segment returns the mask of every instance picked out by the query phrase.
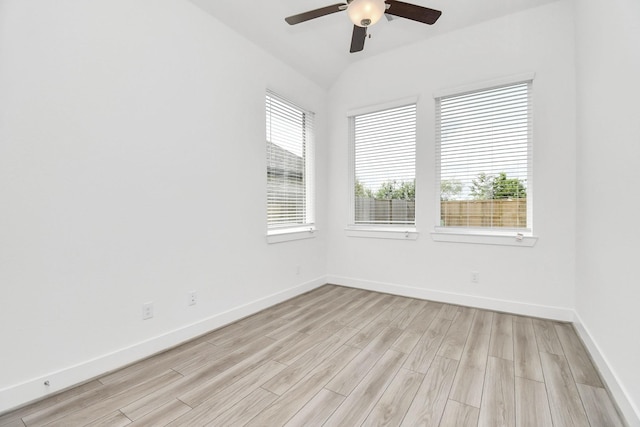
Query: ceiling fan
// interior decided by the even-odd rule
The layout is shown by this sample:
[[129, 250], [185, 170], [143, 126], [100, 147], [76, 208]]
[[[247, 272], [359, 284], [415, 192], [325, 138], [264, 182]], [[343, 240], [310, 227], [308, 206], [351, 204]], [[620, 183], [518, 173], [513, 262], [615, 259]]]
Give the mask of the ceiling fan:
[[348, 3], [339, 3], [287, 17], [285, 20], [288, 24], [293, 25], [334, 13], [346, 10], [350, 18], [354, 25], [351, 43], [350, 52], [358, 52], [363, 50], [365, 41], [367, 34], [367, 28], [379, 21], [383, 14], [400, 17], [431, 25], [435, 23], [443, 12], [436, 10], [396, 0], [346, 0]]

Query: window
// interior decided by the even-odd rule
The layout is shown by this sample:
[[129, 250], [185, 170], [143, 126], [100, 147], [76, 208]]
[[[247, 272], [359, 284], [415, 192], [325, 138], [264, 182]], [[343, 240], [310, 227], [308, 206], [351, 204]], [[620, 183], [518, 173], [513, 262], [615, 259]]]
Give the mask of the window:
[[351, 116], [350, 125], [353, 162], [352, 167], [353, 190], [352, 205], [352, 225], [395, 226], [415, 225], [415, 165], [416, 131], [416, 103], [411, 104], [369, 113]]
[[270, 91], [266, 93], [266, 142], [267, 164], [267, 214], [268, 234], [273, 234], [313, 229], [314, 223], [313, 201], [314, 197], [313, 172], [313, 114], [279, 97]]
[[531, 231], [531, 154], [532, 138], [531, 91], [532, 81], [521, 82], [436, 98], [437, 154], [437, 164], [440, 217], [439, 226], [443, 227], [475, 229], [494, 232], [513, 230], [517, 232]]

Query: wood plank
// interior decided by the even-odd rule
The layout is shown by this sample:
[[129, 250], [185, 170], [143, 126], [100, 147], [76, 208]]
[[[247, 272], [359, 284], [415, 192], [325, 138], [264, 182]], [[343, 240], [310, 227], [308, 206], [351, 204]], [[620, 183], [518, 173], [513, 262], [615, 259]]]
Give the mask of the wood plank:
[[97, 380], [94, 380], [70, 389], [54, 394], [46, 399], [40, 400], [11, 412], [5, 414], [0, 416], [0, 427], [11, 427], [18, 426], [23, 427], [22, 418], [50, 407], [59, 404], [96, 389], [104, 387], [102, 383]]
[[252, 371], [234, 383], [227, 385], [221, 384], [220, 388], [216, 389], [212, 389], [208, 396], [197, 406], [189, 412], [178, 418], [173, 422], [168, 425], [172, 426], [195, 425], [204, 425], [212, 421], [227, 411], [235, 405], [255, 391], [262, 384], [270, 379], [286, 366], [274, 361], [267, 361], [265, 364]]
[[429, 302], [423, 309], [423, 310], [419, 312], [405, 329], [415, 331], [422, 333], [427, 329], [432, 322], [437, 316], [442, 307], [442, 303]]
[[389, 326], [395, 319], [399, 317], [412, 301], [410, 298], [396, 296], [395, 298], [388, 308], [382, 312], [378, 319], [383, 326]]
[[502, 358], [489, 356], [479, 418], [478, 427], [515, 427], [515, 407], [514, 386], [515, 382], [513, 362]]
[[439, 427], [473, 427], [477, 426], [479, 413], [479, 409], [475, 407], [463, 404], [453, 400], [448, 400], [441, 422], [440, 422]]
[[345, 397], [339, 394], [333, 392], [326, 389], [322, 389], [292, 418], [285, 425], [285, 427], [310, 426], [318, 426], [322, 425], [342, 402], [344, 401]]
[[336, 300], [328, 307], [316, 315], [312, 321], [306, 323], [306, 325], [298, 328], [298, 331], [307, 334], [313, 334], [327, 324], [333, 322], [343, 325], [345, 323], [336, 320], [337, 315], [349, 310], [357, 301], [354, 301], [344, 296]]
[[460, 307], [455, 305], [445, 304], [443, 304], [443, 305], [439, 313], [438, 312], [438, 317], [448, 320], [449, 320], [453, 321]]
[[210, 343], [208, 344], [216, 345], [216, 341], [223, 340], [235, 335], [248, 328], [246, 324], [241, 321], [233, 323], [221, 327], [203, 336], [205, 342]]
[[[212, 392], [228, 386], [265, 364], [272, 361], [274, 355], [279, 353], [282, 347], [295, 339], [298, 334], [291, 336], [286, 339], [271, 344], [259, 350], [254, 348], [253, 352], [240, 354], [242, 357], [236, 359], [232, 358], [227, 361], [223, 359], [221, 361], [226, 368], [222, 370], [217, 369], [209, 370], [209, 374], [203, 377], [198, 373], [189, 377], [194, 379], [192, 386], [187, 392], [178, 395], [179, 399], [192, 406], [197, 406], [210, 397]], [[270, 364], [279, 372], [286, 366], [282, 364]]]
[[427, 329], [437, 316], [443, 305], [429, 302], [414, 318], [404, 330], [400, 336], [392, 346], [396, 350], [408, 354], [411, 352], [422, 336]]
[[373, 292], [369, 292], [360, 302], [356, 304], [349, 310], [344, 310], [344, 312], [338, 315], [335, 320], [341, 323], [346, 325], [350, 325], [354, 320], [360, 318], [373, 306], [384, 298], [384, 295], [377, 293]]
[[76, 411], [90, 407], [114, 396], [128, 391], [133, 386], [125, 382], [115, 382], [115, 383], [91, 389], [65, 400], [59, 402], [53, 405], [46, 405], [41, 409], [22, 418], [24, 422], [27, 426], [35, 426], [48, 424]]
[[481, 403], [487, 360], [490, 337], [491, 325], [494, 313], [485, 311], [478, 311], [473, 323], [468, 339], [461, 357], [460, 362], [452, 388], [450, 398], [458, 402], [479, 408]]
[[[259, 326], [270, 322], [277, 319], [282, 319], [284, 316], [293, 311], [300, 308], [300, 307], [288, 301], [286, 301], [275, 306], [270, 307], [262, 311], [233, 323], [238, 325], [243, 328]], [[206, 340], [213, 343], [217, 334], [213, 333]]]
[[411, 353], [415, 347], [422, 336], [424, 332], [419, 332], [414, 330], [406, 329], [398, 338], [392, 345], [391, 348], [397, 351], [407, 354]]
[[303, 356], [320, 342], [324, 341], [342, 329], [345, 329], [344, 325], [338, 322], [329, 322], [315, 332], [311, 335], [301, 335], [302, 338], [282, 348], [280, 352], [273, 357], [276, 361], [287, 365], [290, 365]]
[[[242, 324], [240, 329], [231, 331], [225, 335], [220, 334], [214, 338], [207, 339], [206, 341], [220, 347], [230, 347], [237, 348], [246, 345], [259, 338], [265, 336], [269, 336], [276, 330], [290, 324], [290, 321], [278, 317], [256, 324], [249, 323], [249, 322]], [[275, 337], [279, 338], [283, 337]]]
[[393, 303], [394, 299], [395, 300], [393, 296], [385, 294], [374, 304], [369, 307], [358, 316], [351, 321], [348, 326], [358, 329], [362, 329], [369, 323], [374, 320], [377, 316]]
[[281, 347], [275, 344], [279, 341], [266, 337], [262, 337], [249, 344], [227, 353], [223, 353], [218, 357], [212, 359], [208, 359], [204, 363], [195, 365], [190, 363], [187, 364], [183, 363], [174, 367], [173, 370], [180, 373], [185, 376], [191, 376], [195, 378], [205, 378], [209, 379], [236, 365], [244, 360], [249, 358], [257, 353], [266, 349], [278, 349]]
[[332, 356], [349, 338], [345, 337], [333, 336], [328, 339], [317, 343], [315, 347], [306, 353], [294, 363], [286, 368], [262, 385], [263, 388], [277, 395], [282, 395], [290, 388], [304, 377], [309, 372], [325, 360]]
[[378, 361], [383, 354], [379, 353], [366, 351], [361, 351], [344, 367], [326, 386], [327, 389], [335, 392], [344, 396], [348, 396], [362, 379], [366, 376], [369, 371]]
[[388, 350], [381, 358], [379, 362], [373, 367], [365, 377], [347, 397], [344, 401], [327, 421], [324, 426], [328, 427], [335, 426], [350, 426], [361, 425], [385, 390], [394, 378], [407, 355], [393, 350]]
[[437, 353], [438, 356], [445, 357], [456, 360], [460, 360], [471, 326], [477, 310], [465, 307], [460, 307]]
[[408, 305], [404, 309], [389, 325], [389, 326], [404, 330], [410, 325], [413, 320], [426, 306], [428, 302], [423, 300], [411, 299]]
[[577, 384], [578, 391], [582, 401], [590, 423], [592, 427], [623, 427], [624, 425], [607, 391], [603, 388], [595, 387], [583, 384]]
[[309, 308], [322, 306], [328, 302], [330, 302], [341, 296], [344, 292], [346, 288], [333, 285], [328, 285], [317, 289], [288, 301], [298, 307], [282, 314], [281, 317], [285, 319], [292, 320], [309, 311]]
[[193, 353], [190, 352], [183, 357], [176, 360], [171, 364], [166, 365], [162, 364], [159, 366], [165, 366], [165, 369], [170, 368], [176, 370], [184, 375], [188, 375], [196, 371], [207, 364], [213, 363], [221, 358], [226, 356], [234, 351], [234, 349], [219, 347], [205, 341], [202, 345], [195, 348]]
[[516, 424], [517, 427], [553, 427], [546, 389], [545, 384], [524, 378], [516, 377], [515, 380]]
[[[379, 335], [381, 330], [388, 327], [391, 322], [397, 317], [404, 308], [404, 307], [393, 302], [388, 308], [362, 329], [347, 342], [347, 345], [359, 348], [365, 348], [373, 339]], [[395, 329], [403, 331], [397, 328], [393, 328]]]
[[[346, 288], [337, 285], [327, 284], [300, 295], [296, 296], [277, 305], [274, 307], [278, 307], [283, 304], [294, 305], [298, 307], [313, 306], [330, 297], [336, 295], [336, 292], [340, 292]], [[295, 313], [290, 313], [291, 317], [286, 312], [280, 317], [287, 317], [292, 318], [295, 317]]]
[[554, 426], [588, 426], [589, 424], [587, 417], [571, 373], [569, 366], [564, 357], [548, 353], [540, 353], [546, 383], [551, 414]]
[[152, 356], [137, 363], [132, 364], [116, 371], [102, 376], [98, 379], [102, 384], [107, 385], [126, 382], [130, 384], [144, 381], [156, 373], [165, 371], [171, 368], [179, 361], [195, 357], [199, 354], [215, 349], [215, 347], [207, 342], [199, 342], [196, 344], [189, 342], [182, 346], [176, 347]]
[[339, 372], [326, 386], [327, 389], [346, 396], [350, 394], [362, 379], [366, 376], [369, 371], [378, 361], [400, 334], [402, 330], [387, 327], [364, 349]]
[[598, 373], [595, 368], [586, 350], [571, 324], [562, 324], [558, 323], [554, 326], [558, 336], [576, 383], [584, 384], [602, 388], [603, 386]]
[[278, 396], [261, 388], [257, 388], [252, 393], [215, 419], [206, 426], [223, 426], [228, 427], [244, 425], [272, 403]]
[[322, 307], [334, 300], [341, 297], [346, 294], [349, 288], [335, 285], [325, 285], [294, 297], [240, 320], [238, 323], [248, 323], [259, 324], [263, 323], [265, 319], [271, 318], [274, 313], [278, 317], [291, 320], [297, 318], [301, 313], [303, 314], [316, 307]]
[[[252, 332], [253, 336], [258, 336], [263, 335], [278, 340], [301, 330], [313, 322], [313, 320], [326, 314], [330, 309], [330, 307], [320, 308], [322, 307], [314, 307], [313, 309], [308, 309], [298, 317], [294, 319], [288, 319], [280, 318], [273, 322], [279, 322], [269, 329], [262, 328], [262, 331], [258, 333]], [[245, 336], [245, 331], [238, 336], [243, 337]]]
[[[251, 343], [257, 339], [266, 336], [278, 340], [283, 338], [297, 331], [297, 326], [301, 320], [290, 321], [286, 319], [278, 318], [261, 325], [245, 325], [244, 329], [223, 340], [213, 343], [218, 346], [237, 348]], [[317, 315], [317, 310], [308, 312], [304, 320]]]
[[560, 355], [564, 355], [563, 349], [554, 327], [554, 322], [542, 319], [532, 319], [534, 329], [539, 351]]
[[489, 351], [489, 356], [497, 357], [513, 361], [514, 359], [513, 324], [513, 316], [501, 313], [496, 313], [492, 327]]
[[[56, 424], [69, 426], [80, 425], [85, 425], [107, 415], [125, 405], [136, 396], [145, 395], [183, 377], [175, 371], [169, 370], [163, 374], [148, 380], [148, 381], [130, 388], [120, 393], [73, 412], [64, 414], [60, 419], [56, 420]], [[43, 425], [44, 423], [25, 423], [30, 426]], [[47, 424], [52, 419], [46, 419]]]
[[387, 351], [393, 343], [402, 332], [402, 330], [396, 328], [386, 327], [380, 331], [380, 333], [363, 349], [363, 352], [375, 353], [380, 355]]
[[123, 427], [131, 424], [131, 420], [119, 411], [115, 411], [95, 421], [85, 425], [84, 427]]
[[140, 427], [166, 425], [192, 409], [191, 407], [176, 399], [174, 399], [157, 408], [129, 424], [129, 427]]
[[424, 378], [422, 374], [405, 369], [400, 370], [384, 392], [366, 419], [362, 426], [399, 426], [413, 400], [413, 399]]
[[333, 356], [322, 363], [274, 402], [271, 406], [264, 410], [251, 420], [247, 425], [259, 427], [277, 425], [283, 425], [288, 421], [310, 400], [324, 387], [324, 385], [349, 363], [360, 350], [347, 346], [342, 346]]
[[535, 335], [531, 319], [526, 319], [523, 321], [517, 321], [513, 323], [514, 341], [515, 375], [519, 377], [527, 378], [535, 381], [544, 382], [544, 378], [540, 361], [540, 357], [536, 342]]
[[[232, 325], [237, 325], [241, 328], [246, 328], [247, 326], [264, 324], [278, 318], [283, 318], [288, 314], [296, 310], [301, 309], [300, 307], [288, 301], [286, 301], [249, 316], [232, 323]], [[207, 337], [207, 341], [213, 342], [216, 335], [216, 330]]]
[[0, 422], [0, 427], [25, 427], [25, 425], [21, 418], [17, 416], [10, 417], [12, 418], [7, 417]]
[[458, 364], [458, 362], [454, 360], [436, 356], [413, 400], [402, 423], [402, 426], [437, 426], [445, 409], [449, 394], [455, 375]]
[[363, 328], [346, 343], [348, 345], [362, 349], [368, 345], [380, 332], [384, 328], [390, 325], [390, 324], [405, 308], [407, 304], [406, 299], [398, 299], [392, 303], [372, 321]]
[[175, 400], [177, 395], [197, 385], [190, 377], [184, 377], [174, 382], [168, 384], [153, 392], [140, 397], [127, 405], [123, 405], [120, 409], [127, 417], [134, 421], [139, 419], [165, 405]]
[[419, 373], [425, 374], [429, 368], [451, 324], [451, 321], [437, 317], [430, 325], [424, 333], [408, 357], [404, 365], [405, 368]]

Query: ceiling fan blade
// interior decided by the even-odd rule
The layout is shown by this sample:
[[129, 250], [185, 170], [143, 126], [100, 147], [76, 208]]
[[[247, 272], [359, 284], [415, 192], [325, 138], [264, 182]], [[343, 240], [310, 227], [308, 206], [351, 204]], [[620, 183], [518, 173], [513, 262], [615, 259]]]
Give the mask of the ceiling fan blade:
[[327, 15], [345, 10], [345, 3], [339, 3], [302, 13], [285, 18], [285, 20], [288, 24], [293, 25], [313, 19]]
[[358, 52], [363, 50], [366, 37], [367, 33], [367, 27], [361, 27], [354, 25], [352, 38], [350, 50], [351, 53]]
[[386, 2], [389, 6], [385, 13], [396, 16], [431, 25], [435, 23], [441, 15], [441, 11], [436, 10], [396, 0], [386, 0]]

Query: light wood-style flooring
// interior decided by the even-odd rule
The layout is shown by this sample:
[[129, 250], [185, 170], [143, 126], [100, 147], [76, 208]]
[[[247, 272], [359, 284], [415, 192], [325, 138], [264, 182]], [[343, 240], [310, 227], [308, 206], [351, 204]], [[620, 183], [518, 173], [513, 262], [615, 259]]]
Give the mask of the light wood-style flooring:
[[178, 347], [0, 417], [0, 426], [276, 426], [513, 426], [624, 426], [588, 354], [570, 324], [328, 285], [275, 306]]

